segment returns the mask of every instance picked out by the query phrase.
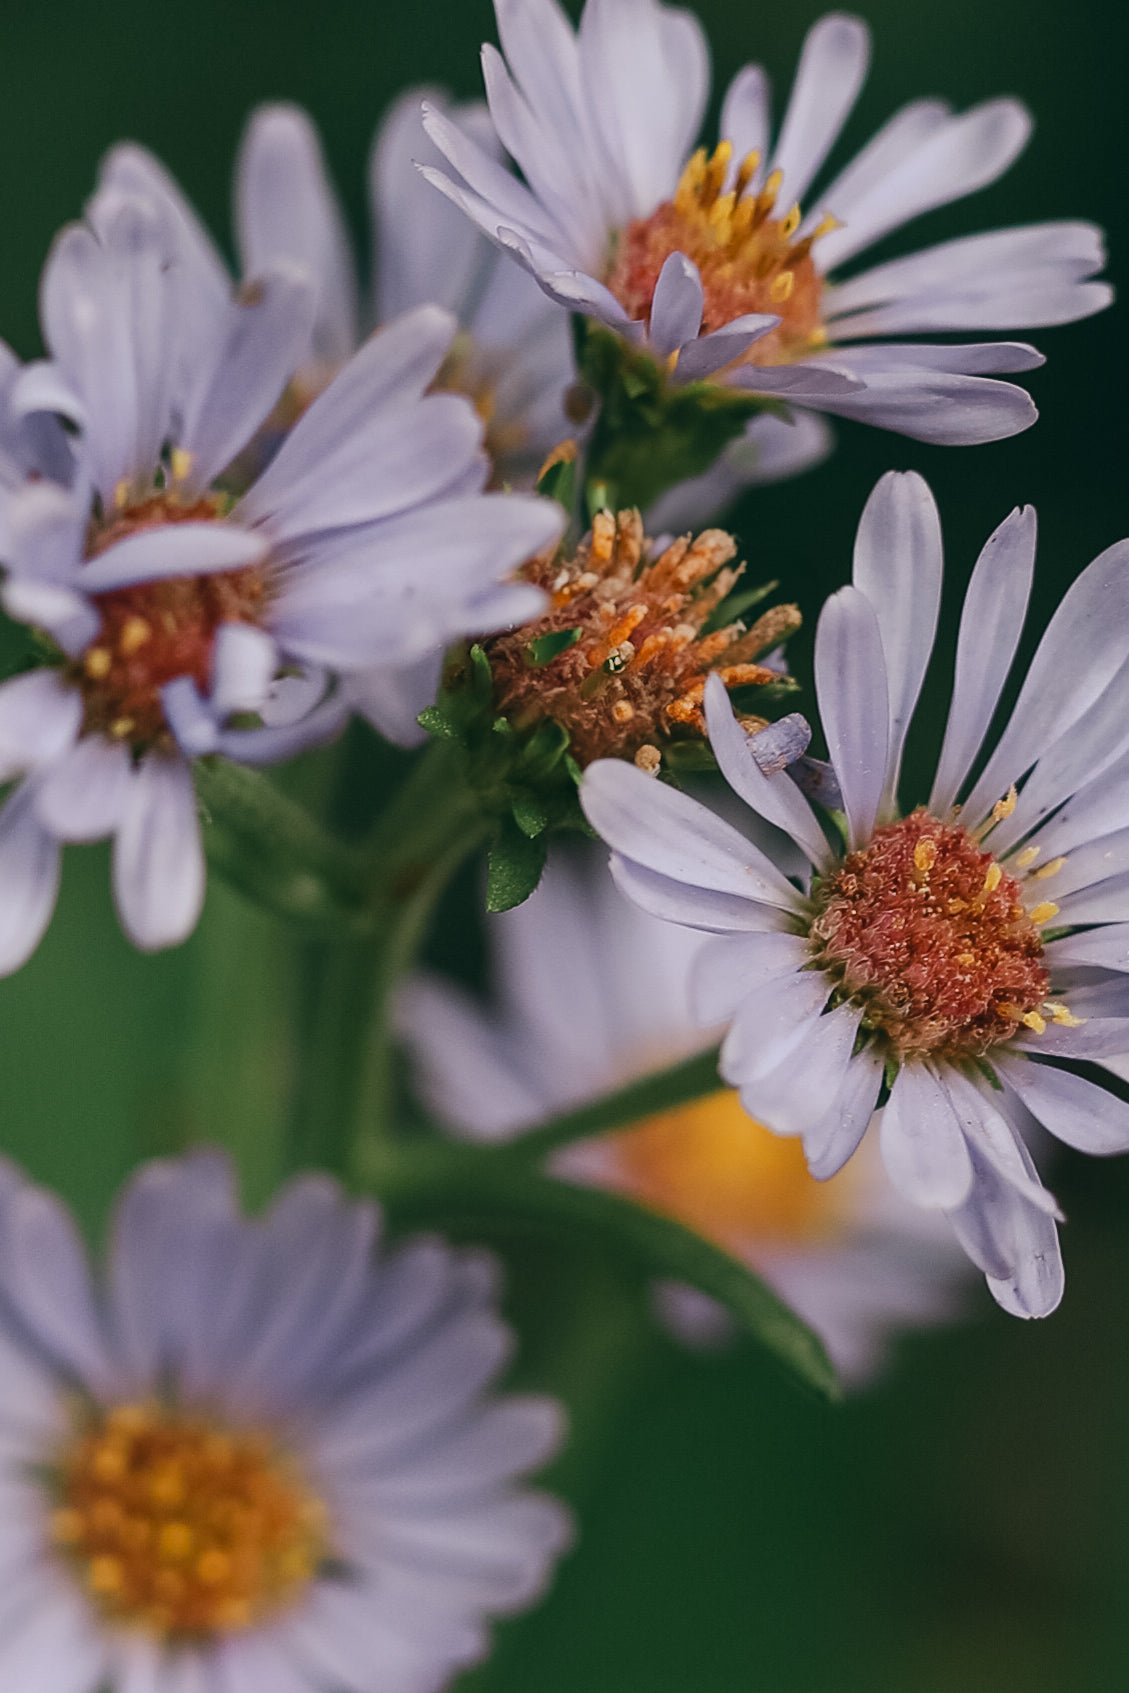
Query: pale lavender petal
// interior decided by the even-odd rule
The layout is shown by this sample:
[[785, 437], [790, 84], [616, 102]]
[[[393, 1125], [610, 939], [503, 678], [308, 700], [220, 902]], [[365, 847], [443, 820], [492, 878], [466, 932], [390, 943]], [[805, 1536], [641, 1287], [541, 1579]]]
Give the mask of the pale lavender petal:
[[903, 1063], [881, 1117], [880, 1145], [884, 1165], [893, 1185], [909, 1202], [927, 1209], [952, 1210], [962, 1205], [968, 1196], [973, 1177], [972, 1163], [960, 1124], [947, 1093], [938, 1078], [922, 1063]]
[[817, 1180], [825, 1180], [837, 1174], [858, 1148], [874, 1114], [884, 1074], [884, 1057], [875, 1044], [871, 1044], [851, 1058], [839, 1094], [832, 1108], [804, 1133], [804, 1148], [810, 1172]]
[[277, 647], [271, 636], [262, 629], [243, 623], [223, 623], [217, 629], [213, 648], [210, 702], [213, 710], [220, 717], [236, 712], [258, 711], [267, 699], [280, 660]]
[[748, 1079], [740, 1078], [741, 1103], [748, 1113], [780, 1136], [805, 1136], [840, 1109], [840, 1102], [852, 1063], [851, 1055], [861, 1016], [860, 1009], [844, 1005], [806, 1025], [804, 1037], [770, 1073]]
[[[950, 107], [944, 101], [920, 100], [906, 105], [892, 116], [820, 195], [798, 231], [801, 237], [811, 233], [823, 218], [825, 208], [845, 224], [852, 219], [854, 206], [926, 139], [945, 124], [950, 115]], [[827, 268], [821, 261], [822, 240], [815, 248], [815, 261], [820, 271]]]
[[359, 340], [354, 269], [346, 222], [327, 171], [317, 131], [307, 114], [296, 105], [262, 105], [252, 113], [240, 147], [236, 173], [236, 225], [245, 278], [261, 278], [280, 259], [306, 269], [316, 288], [311, 350], [316, 361], [331, 370], [347, 360]]
[[179, 944], [194, 928], [204, 901], [205, 869], [194, 787], [188, 765], [179, 759], [150, 753], [132, 773], [131, 788], [114, 845], [112, 871], [114, 895], [119, 917], [131, 941], [145, 952]]
[[1052, 1064], [1041, 1064], [1007, 1056], [995, 1064], [998, 1073], [1042, 1126], [1064, 1143], [1092, 1155], [1106, 1156], [1129, 1150], [1129, 1105], [1105, 1088]]
[[617, 760], [600, 760], [587, 767], [580, 792], [581, 804], [589, 823], [619, 853], [643, 867], [689, 885], [791, 910], [797, 905], [798, 894], [763, 853], [704, 806], [628, 764]]
[[[721, 1050], [719, 1066], [723, 1078], [732, 1085], [744, 1087], [769, 1075], [811, 1034], [829, 998], [833, 984], [819, 971], [802, 971], [764, 983], [744, 996]], [[756, 1116], [758, 1112], [750, 1104], [747, 1108]]]
[[86, 842], [105, 838], [114, 832], [122, 818], [128, 793], [131, 771], [131, 756], [127, 745], [98, 734], [87, 734], [38, 777], [34, 785], [34, 809], [40, 824], [61, 841]]
[[720, 137], [732, 143], [735, 169], [740, 166], [750, 153], [759, 152], [762, 160], [752, 186], [758, 186], [764, 177], [770, 136], [769, 85], [766, 74], [760, 65], [750, 64], [743, 67], [731, 81], [723, 101], [719, 131]]
[[770, 168], [783, 173], [782, 195], [788, 205], [802, 199], [842, 128], [865, 79], [869, 58], [869, 32], [862, 20], [833, 12], [819, 21], [808, 32]]
[[852, 850], [867, 843], [874, 830], [888, 772], [890, 712], [884, 653], [878, 621], [871, 603], [856, 588], [840, 589], [826, 602], [817, 627], [815, 650], [816, 689], [823, 726], [849, 824]]
[[690, 977], [691, 1004], [699, 1024], [706, 1027], [722, 1022], [735, 1014], [748, 994], [770, 981], [799, 972], [810, 957], [810, 946], [804, 937], [783, 933], [724, 935], [702, 947], [693, 962]]
[[646, 868], [613, 852], [609, 863], [613, 879], [624, 895], [652, 916], [711, 933], [766, 933], [787, 930], [790, 925], [790, 914], [783, 908], [752, 901], [745, 896], [696, 887]]
[[706, 379], [744, 355], [752, 344], [778, 326], [780, 319], [770, 314], [746, 314], [733, 319], [720, 328], [689, 342], [682, 347], [673, 375], [675, 384]]
[[0, 811], [0, 977], [19, 969], [33, 953], [51, 920], [58, 892], [61, 864], [59, 842], [41, 826], [34, 812], [34, 787], [27, 782], [10, 796]]
[[[1030, 427], [1038, 417], [1037, 407], [1025, 389], [992, 378], [939, 371], [929, 366], [914, 367], [894, 358], [888, 369], [862, 368], [854, 379], [859, 386], [851, 393], [823, 395], [808, 402], [836, 415], [939, 445], [973, 445], [1008, 438]], [[853, 349], [836, 351], [845, 378], [853, 363]]]
[[227, 572], [263, 562], [269, 547], [266, 537], [229, 521], [161, 523], [141, 529], [111, 546], [82, 566], [79, 581], [85, 593], [96, 594], [146, 581]]
[[826, 866], [830, 858], [830, 848], [812, 809], [799, 790], [783, 772], [769, 776], [762, 772], [749, 736], [739, 723], [721, 678], [714, 673], [706, 682], [705, 703], [710, 743], [722, 773], [735, 792], [761, 816], [790, 835], [817, 868]]
[[80, 690], [66, 684], [58, 671], [49, 666], [13, 678], [0, 685], [0, 783], [6, 783], [19, 774], [42, 765], [49, 765], [64, 754], [73, 743], [81, 726], [83, 706]]
[[897, 787], [905, 736], [919, 695], [935, 637], [940, 602], [943, 554], [940, 521], [935, 501], [924, 479], [915, 473], [889, 472], [879, 480], [865, 507], [856, 538], [852, 578], [854, 586], [868, 599], [878, 620], [889, 690], [890, 724], [886, 780], [880, 808], [884, 816], [892, 815], [897, 809]]
[[988, 729], [1019, 642], [1033, 578], [1037, 527], [1035, 509], [1029, 506], [1013, 511], [989, 538], [979, 557], [965, 598], [958, 640], [950, 711], [928, 809], [935, 814], [944, 814], [955, 802]]
[[679, 251], [670, 254], [664, 263], [655, 286], [650, 312], [649, 339], [653, 352], [658, 359], [665, 360], [684, 345], [697, 337], [701, 324], [703, 304], [703, 295], [701, 279], [696, 265]]
[[55, 1366], [74, 1376], [96, 1397], [113, 1391], [113, 1373], [83, 1243], [68, 1209], [49, 1191], [27, 1184], [12, 1196], [6, 1208], [0, 1253], [5, 1269], [5, 1299]]

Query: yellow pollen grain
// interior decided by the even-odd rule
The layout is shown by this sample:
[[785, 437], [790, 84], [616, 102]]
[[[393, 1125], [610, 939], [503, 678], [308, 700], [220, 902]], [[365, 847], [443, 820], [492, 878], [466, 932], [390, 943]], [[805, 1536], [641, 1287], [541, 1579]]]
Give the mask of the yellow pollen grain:
[[1001, 866], [994, 862], [986, 870], [981, 898], [994, 892], [1001, 882], [1003, 873]]
[[178, 482], [184, 482], [190, 473], [193, 462], [193, 454], [181, 447], [172, 448], [170, 459], [170, 464], [174, 480]]
[[796, 202], [781, 223], [781, 235], [789, 241], [798, 229], [801, 221], [801, 208]]
[[1046, 1023], [1043, 1017], [1036, 1011], [1032, 1010], [1024, 1014], [1021, 1018], [1021, 1022], [1034, 1033], [1041, 1035], [1045, 1032]]
[[621, 700], [612, 705], [611, 714], [615, 722], [622, 725], [632, 721], [635, 715], [635, 708], [627, 701]]
[[119, 647], [124, 656], [131, 656], [152, 639], [152, 627], [145, 618], [136, 615], [127, 618], [123, 625], [119, 639]]
[[1065, 856], [1059, 856], [1037, 870], [1033, 874], [1032, 880], [1041, 880], [1053, 876], [1063, 868], [1067, 861]]
[[658, 748], [650, 744], [645, 744], [637, 749], [633, 762], [637, 768], [650, 775], [657, 775], [661, 762], [661, 753]]
[[1058, 1026], [1073, 1028], [1082, 1026], [1085, 1020], [1075, 1016], [1060, 1002], [1044, 1002], [1043, 1009], [1050, 1016], [1050, 1020]]
[[100, 680], [105, 678], [111, 670], [113, 661], [111, 653], [104, 647], [91, 647], [83, 659], [83, 668], [88, 677], [93, 680]]
[[956, 961], [965, 968], [970, 968], [976, 963], [976, 955], [972, 952], [964, 952], [957, 955]]
[[769, 292], [772, 303], [777, 304], [783, 304], [790, 298], [794, 288], [795, 278], [793, 271], [782, 271], [772, 282]]
[[937, 854], [937, 847], [935, 842], [927, 837], [923, 837], [915, 846], [913, 855], [915, 868], [918, 874], [923, 877], [927, 877], [936, 860]]
[[115, 739], [126, 739], [131, 733], [135, 726], [135, 720], [127, 716], [115, 720], [110, 724], [109, 732]]
[[1029, 912], [1030, 919], [1038, 926], [1045, 924], [1058, 914], [1059, 906], [1053, 902], [1046, 901], [1039, 904]]
[[1026, 870], [1037, 861], [1041, 851], [1040, 847], [1036, 845], [1027, 847], [1017, 858], [1016, 863], [1017, 869]]
[[120, 510], [124, 509], [129, 505], [131, 497], [131, 485], [128, 478], [121, 478], [114, 488], [113, 501], [115, 508]]
[[1011, 816], [1015, 810], [1018, 798], [1016, 786], [1013, 784], [1004, 798], [997, 802], [992, 811], [992, 822], [998, 823]]

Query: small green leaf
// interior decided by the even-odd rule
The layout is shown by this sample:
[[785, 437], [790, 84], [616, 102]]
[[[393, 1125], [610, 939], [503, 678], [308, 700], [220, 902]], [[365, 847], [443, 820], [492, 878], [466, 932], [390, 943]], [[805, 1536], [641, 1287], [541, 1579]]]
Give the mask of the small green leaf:
[[488, 656], [482, 646], [476, 643], [470, 648], [470, 658], [472, 670], [472, 687], [474, 692], [484, 698], [490, 698], [493, 694], [493, 681], [492, 670]]
[[548, 664], [560, 654], [566, 651], [580, 640], [583, 631], [578, 626], [567, 629], [547, 632], [529, 643], [527, 649], [527, 661], [531, 667], [540, 667]]
[[572, 512], [576, 495], [577, 461], [574, 457], [570, 459], [558, 459], [550, 465], [537, 484], [536, 491], [545, 498], [553, 499], [568, 512]]
[[530, 793], [516, 795], [512, 802], [512, 814], [516, 823], [524, 835], [532, 839], [543, 833], [549, 822], [549, 816], [546, 807], [538, 797]]
[[417, 722], [432, 738], [451, 740], [461, 739], [460, 729], [442, 705], [437, 703], [427, 707], [418, 715]]
[[489, 913], [503, 912], [523, 903], [536, 888], [545, 864], [546, 848], [543, 839], [531, 839], [510, 819], [505, 819], [489, 852], [486, 908]]
[[897, 1079], [900, 1069], [899, 1060], [891, 1054], [887, 1056], [884, 1066], [884, 1083], [887, 1090], [892, 1090]]
[[583, 780], [583, 771], [577, 760], [569, 751], [564, 754], [564, 763], [570, 777], [578, 788]]

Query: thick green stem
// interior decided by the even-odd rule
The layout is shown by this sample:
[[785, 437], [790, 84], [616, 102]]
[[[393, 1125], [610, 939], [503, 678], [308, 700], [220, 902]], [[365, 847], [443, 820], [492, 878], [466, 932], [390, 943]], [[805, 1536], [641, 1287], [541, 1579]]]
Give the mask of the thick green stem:
[[364, 850], [363, 917], [355, 935], [313, 942], [305, 950], [300, 987], [299, 1068], [289, 1139], [291, 1167], [316, 1164], [344, 1174], [353, 1166], [358, 1137], [377, 1140], [387, 1133], [394, 1111], [394, 1078], [389, 1002], [394, 987], [415, 961], [437, 902], [456, 869], [486, 838], [492, 823], [463, 776], [453, 749], [436, 741], [427, 748], [379, 819]]

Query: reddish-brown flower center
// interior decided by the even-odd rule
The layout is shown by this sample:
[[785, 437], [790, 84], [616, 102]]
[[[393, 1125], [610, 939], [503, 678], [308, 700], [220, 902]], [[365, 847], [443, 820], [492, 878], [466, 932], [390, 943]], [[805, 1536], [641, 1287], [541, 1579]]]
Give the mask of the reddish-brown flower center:
[[[85, 707], [84, 729], [124, 740], [143, 751], [167, 733], [160, 690], [176, 677], [189, 676], [203, 692], [210, 687], [213, 648], [217, 627], [226, 622], [260, 623], [268, 595], [267, 573], [261, 565], [234, 571], [145, 582], [91, 596], [103, 619], [99, 635], [72, 668], [73, 678], [82, 689]], [[212, 496], [187, 505], [166, 494], [159, 494], [128, 507], [90, 535], [87, 555], [92, 557], [142, 529], [158, 524], [216, 520], [220, 501]]]
[[721, 193], [733, 155], [730, 143], [722, 142], [710, 158], [700, 149], [687, 165], [672, 201], [665, 202], [647, 218], [634, 220], [620, 235], [606, 284], [634, 320], [649, 321], [655, 289], [665, 261], [679, 251], [697, 265], [703, 287], [703, 332], [712, 332], [741, 315], [769, 313], [781, 317], [780, 326], [754, 342], [740, 362], [766, 366], [791, 362], [827, 341], [821, 318], [822, 282], [810, 255], [814, 240], [834, 226], [834, 219], [825, 219], [811, 235], [795, 240], [801, 217], [798, 205], [779, 217], [775, 201], [782, 181], [775, 172], [759, 193], [749, 187], [760, 162], [754, 153], [741, 164], [731, 189]]
[[865, 1024], [886, 1034], [896, 1057], [933, 1055], [958, 1059], [981, 1055], [1013, 1034], [1020, 1022], [1039, 1029], [1050, 980], [1036, 918], [1025, 909], [1020, 886], [965, 829], [920, 811], [878, 830], [868, 846], [849, 855], [818, 892], [819, 911], [811, 931], [820, 965], [839, 980], [843, 994], [863, 1005]]

